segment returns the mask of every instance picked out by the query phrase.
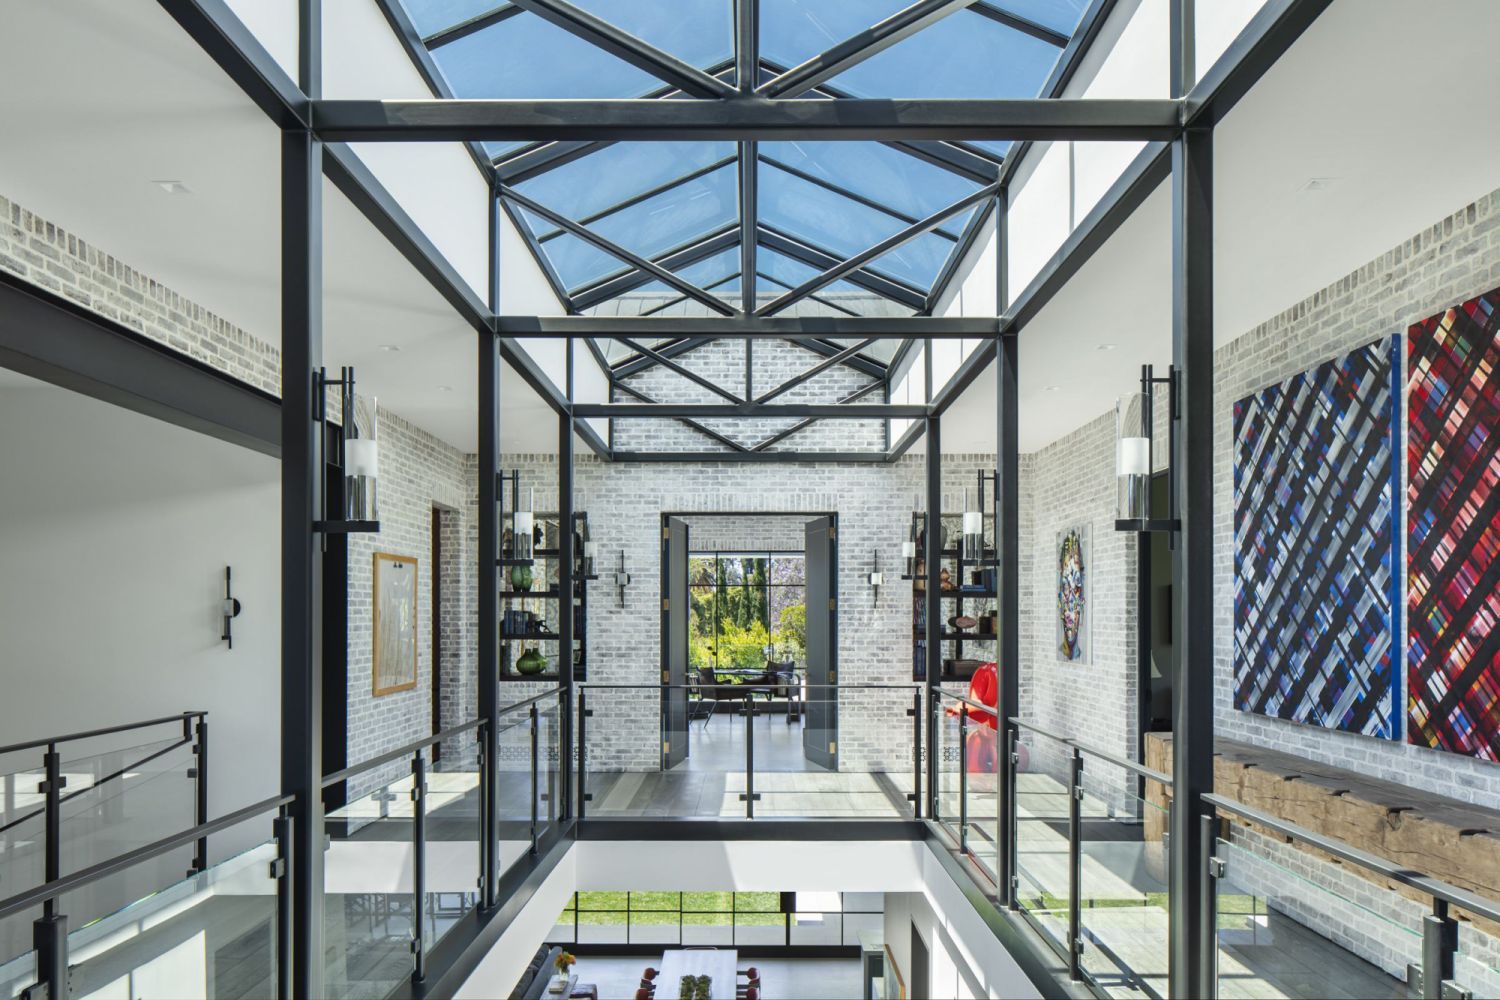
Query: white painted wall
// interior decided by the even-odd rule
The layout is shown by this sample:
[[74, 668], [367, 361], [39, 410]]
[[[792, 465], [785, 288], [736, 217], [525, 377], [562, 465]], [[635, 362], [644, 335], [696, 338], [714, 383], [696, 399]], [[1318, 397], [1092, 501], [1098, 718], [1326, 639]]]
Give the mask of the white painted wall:
[[583, 843], [575, 843], [524, 907], [455, 995], [460, 1000], [508, 997], [536, 950], [547, 938], [578, 884], [575, 871], [576, 860]]
[[294, 82], [298, 76], [299, 46], [299, 0], [226, 0], [226, 4]]
[[[907, 996], [955, 998], [1025, 998], [1041, 996], [1032, 983], [994, 936], [934, 855], [923, 848], [923, 888], [917, 892], [886, 893], [884, 939], [906, 984]], [[911, 929], [914, 925], [925, 943], [929, 954], [930, 981], [925, 990], [911, 980]]]
[[[210, 712], [210, 817], [277, 793], [279, 781], [279, 468], [273, 459], [45, 384], [0, 372], [0, 560], [0, 668], [5, 682], [0, 704], [0, 742], [8, 743], [201, 709]], [[224, 566], [233, 566], [235, 591], [243, 605], [232, 652], [220, 640]], [[212, 853], [220, 856], [234, 838], [225, 835]], [[254, 838], [269, 834], [269, 822]]]
[[590, 891], [640, 890], [646, 887], [664, 891], [810, 891], [889, 892], [915, 891], [922, 886], [925, 844], [916, 842], [814, 842], [808, 841], [712, 842], [581, 841], [575, 849], [578, 889]]

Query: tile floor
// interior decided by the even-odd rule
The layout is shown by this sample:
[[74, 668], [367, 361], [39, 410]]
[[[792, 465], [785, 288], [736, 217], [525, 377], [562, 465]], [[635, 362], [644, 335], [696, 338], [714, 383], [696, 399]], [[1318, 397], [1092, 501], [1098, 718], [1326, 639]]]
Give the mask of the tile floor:
[[[821, 1000], [860, 1000], [863, 994], [859, 959], [775, 959], [741, 956], [738, 967], [744, 968], [752, 964], [760, 971], [766, 1000], [792, 1000], [796, 998], [817, 998]], [[618, 957], [581, 955], [574, 970], [581, 983], [593, 983], [599, 986], [599, 1000], [633, 1000], [643, 969], [660, 963], [644, 956]]]

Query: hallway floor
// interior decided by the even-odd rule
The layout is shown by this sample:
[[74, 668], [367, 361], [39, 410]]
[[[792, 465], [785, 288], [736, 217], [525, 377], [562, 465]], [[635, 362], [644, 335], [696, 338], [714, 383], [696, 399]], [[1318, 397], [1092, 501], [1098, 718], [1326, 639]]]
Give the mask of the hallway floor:
[[[863, 996], [859, 959], [775, 959], [741, 956], [739, 964], [742, 968], [753, 964], [761, 974], [765, 997], [775, 1000], [790, 1000], [794, 998], [817, 998], [821, 1000], [859, 1000]], [[582, 983], [593, 983], [599, 986], [599, 1000], [630, 1000], [635, 996], [644, 968], [661, 964], [650, 956], [617, 957], [585, 955], [579, 957], [574, 972]]]

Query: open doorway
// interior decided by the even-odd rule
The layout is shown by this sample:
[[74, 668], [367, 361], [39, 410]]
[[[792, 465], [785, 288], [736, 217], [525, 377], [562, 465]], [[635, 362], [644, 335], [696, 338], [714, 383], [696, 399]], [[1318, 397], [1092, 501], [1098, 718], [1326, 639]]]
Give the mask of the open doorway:
[[716, 513], [663, 515], [663, 680], [669, 687], [663, 699], [663, 769], [712, 772], [745, 771], [752, 741], [756, 771], [837, 770], [837, 531], [835, 514], [769, 514]]

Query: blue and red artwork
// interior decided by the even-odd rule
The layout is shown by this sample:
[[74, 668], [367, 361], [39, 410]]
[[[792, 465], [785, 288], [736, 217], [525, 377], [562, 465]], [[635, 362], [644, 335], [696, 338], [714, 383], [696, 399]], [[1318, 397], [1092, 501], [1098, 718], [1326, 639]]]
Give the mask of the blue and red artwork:
[[1498, 289], [1412, 326], [1408, 332], [1408, 738], [1411, 743], [1494, 761], [1500, 759], [1500, 594], [1500, 375], [1500, 293]]
[[1400, 737], [1397, 621], [1400, 535], [1397, 525], [1399, 463], [1395, 440], [1400, 372], [1397, 338], [1385, 337], [1237, 401], [1234, 406], [1234, 698], [1237, 709], [1307, 724], [1388, 739]]

